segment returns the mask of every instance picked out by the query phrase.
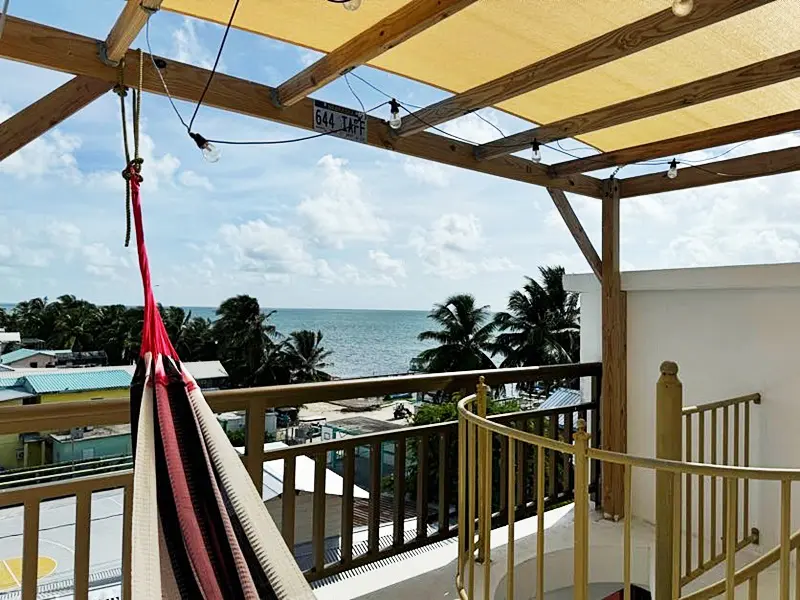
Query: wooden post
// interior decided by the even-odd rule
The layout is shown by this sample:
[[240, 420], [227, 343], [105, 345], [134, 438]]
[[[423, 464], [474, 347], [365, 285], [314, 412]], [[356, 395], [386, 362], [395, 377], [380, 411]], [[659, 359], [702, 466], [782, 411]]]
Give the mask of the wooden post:
[[[675, 544], [675, 516], [674, 507], [681, 502], [680, 497], [675, 497], [675, 487], [672, 473], [659, 471], [656, 475], [656, 500], [655, 504], [656, 524], [656, 539], [655, 598], [673, 598], [673, 560], [680, 560], [680, 556], [674, 556], [675, 546], [680, 550], [680, 546]], [[666, 361], [660, 365], [660, 375], [656, 388], [656, 458], [681, 461], [682, 456], [682, 385], [677, 376], [678, 368], [677, 363]]]
[[574, 600], [586, 600], [588, 596], [588, 564], [589, 558], [588, 535], [589, 510], [588, 477], [588, 459], [587, 455], [589, 439], [589, 435], [586, 430], [586, 422], [581, 418], [578, 422], [578, 431], [574, 434], [575, 468], [574, 541]]
[[[601, 400], [602, 441], [604, 449], [623, 453], [627, 451], [627, 370], [626, 337], [627, 333], [626, 298], [621, 288], [619, 248], [620, 226], [620, 190], [619, 181], [613, 178], [604, 182], [604, 194], [602, 212], [602, 358], [603, 366]], [[605, 463], [602, 470], [602, 505], [605, 516], [617, 520], [623, 516], [624, 509], [623, 486], [623, 474], [621, 466]]]

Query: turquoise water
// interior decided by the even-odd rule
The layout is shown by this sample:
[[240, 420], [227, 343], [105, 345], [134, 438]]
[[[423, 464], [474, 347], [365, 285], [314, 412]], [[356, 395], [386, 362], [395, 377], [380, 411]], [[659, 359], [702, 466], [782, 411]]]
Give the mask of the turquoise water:
[[[431, 327], [425, 311], [311, 309], [310, 309], [277, 309], [270, 319], [282, 334], [287, 335], [292, 331], [303, 329], [323, 331], [323, 345], [334, 352], [330, 358], [333, 364], [329, 372], [340, 377], [354, 377], [403, 373], [408, 371], [410, 360], [430, 345], [416, 340], [420, 332]], [[184, 307], [194, 315], [214, 319], [214, 309], [205, 307]]]
[[[356, 377], [403, 373], [408, 371], [410, 360], [429, 345], [416, 339], [420, 332], [431, 327], [424, 311], [369, 310], [312, 309], [278, 309], [271, 319], [281, 334], [288, 335], [291, 331], [305, 329], [323, 331], [323, 345], [334, 352], [329, 360], [334, 364], [328, 371], [339, 377]], [[211, 319], [215, 319], [215, 309], [210, 307], [183, 307], [192, 311], [192, 315]], [[14, 304], [0, 304], [3, 308], [12, 308]]]

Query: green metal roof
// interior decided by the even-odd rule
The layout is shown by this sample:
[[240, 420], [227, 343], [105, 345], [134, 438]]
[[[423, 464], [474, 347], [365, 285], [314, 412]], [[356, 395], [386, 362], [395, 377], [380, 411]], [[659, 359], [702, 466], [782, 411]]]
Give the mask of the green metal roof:
[[53, 369], [52, 372], [37, 374], [24, 374], [22, 378], [25, 383], [25, 387], [35, 394], [59, 393], [126, 388], [130, 386], [132, 377], [126, 370], [85, 371], [81, 369]]

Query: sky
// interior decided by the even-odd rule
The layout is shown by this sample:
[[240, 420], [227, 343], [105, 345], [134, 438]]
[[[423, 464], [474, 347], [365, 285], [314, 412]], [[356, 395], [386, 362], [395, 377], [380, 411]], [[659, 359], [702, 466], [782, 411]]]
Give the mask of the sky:
[[[257, 297], [263, 306], [325, 308], [425, 309], [455, 293], [471, 293], [495, 310], [504, 309], [508, 294], [545, 265], [563, 265], [568, 272], [588, 272], [588, 266], [543, 188], [407, 157], [331, 137], [279, 146], [225, 146], [219, 163], [206, 163], [164, 97], [146, 94], [142, 101], [143, 211], [156, 295], [162, 303], [189, 306], [215, 306], [229, 296], [246, 293]], [[73, 294], [97, 303], [141, 304], [142, 295], [134, 247], [125, 248], [125, 194], [120, 172], [124, 166], [118, 97], [109, 93], [0, 164], [0, 302]], [[800, 174], [788, 174], [621, 201], [621, 263], [624, 270], [800, 261]], [[234, 29], [225, 47], [219, 71], [274, 86], [296, 73], [319, 57], [313, 52]], [[150, 20], [150, 38], [154, 54], [208, 68], [212, 65], [224, 28], [162, 11]], [[104, 38], [122, 8], [119, 0], [82, 0], [79, 12], [71, 2], [12, 2], [10, 14], [98, 38]], [[0, 59], [0, 122], [70, 79], [68, 75]], [[304, 130], [201, 107], [194, 129], [208, 138], [278, 140], [307, 135]], [[447, 132], [481, 143], [526, 127], [523, 121], [491, 108], [444, 125]], [[354, 72], [407, 105], [427, 105], [447, 96], [444, 92], [366, 67]], [[376, 106], [388, 98], [353, 77], [350, 90], [342, 78], [315, 93], [314, 97], [351, 107]], [[575, 195], [569, 198], [596, 248], [600, 249], [600, 201]], [[752, 142], [731, 152], [729, 157], [800, 144], [797, 133]], [[544, 163], [570, 159], [563, 153], [544, 148]], [[588, 154], [578, 141], [566, 140], [562, 147], [581, 156]], [[631, 166], [619, 174], [629, 176], [663, 168]], [[725, 148], [684, 156], [701, 160], [731, 149]], [[188, 118], [194, 105], [176, 101], [177, 109]], [[144, 32], [132, 46], [146, 48]], [[388, 106], [372, 114], [388, 119]]]

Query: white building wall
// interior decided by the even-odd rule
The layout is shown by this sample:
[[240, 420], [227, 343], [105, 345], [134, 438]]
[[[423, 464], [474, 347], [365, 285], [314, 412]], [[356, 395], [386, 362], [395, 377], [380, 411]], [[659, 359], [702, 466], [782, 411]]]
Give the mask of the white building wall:
[[[699, 404], [760, 391], [764, 402], [752, 410], [751, 465], [800, 468], [800, 436], [797, 432], [800, 421], [800, 264], [692, 269], [624, 273], [621, 285], [628, 295], [628, 449], [631, 454], [654, 455], [655, 387], [662, 360], [677, 361], [684, 390], [684, 405]], [[581, 360], [601, 359], [599, 286], [592, 275], [574, 275], [565, 277], [566, 288], [581, 292]], [[761, 530], [763, 548], [778, 544], [779, 484], [763, 483], [751, 488], [751, 524]], [[651, 473], [635, 473], [633, 497], [634, 514], [648, 520], [654, 519], [654, 479]], [[793, 525], [800, 523], [800, 494], [794, 493]]]

